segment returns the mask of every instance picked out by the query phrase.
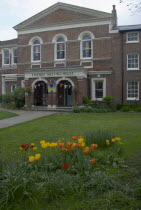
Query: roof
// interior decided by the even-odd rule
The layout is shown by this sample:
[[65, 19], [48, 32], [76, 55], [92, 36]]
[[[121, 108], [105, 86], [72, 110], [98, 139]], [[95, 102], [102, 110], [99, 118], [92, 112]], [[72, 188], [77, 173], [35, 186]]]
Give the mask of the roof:
[[12, 45], [16, 45], [18, 41], [17, 37], [16, 39], [13, 39], [4, 41], [0, 41], [0, 46], [7, 46]]
[[16, 30], [18, 30], [25, 26], [26, 26], [30, 23], [32, 23], [40, 19], [45, 16], [50, 14], [58, 9], [64, 9], [77, 12], [81, 12], [82, 14], [86, 14], [94, 16], [94, 15], [101, 16], [104, 18], [111, 18], [112, 16], [112, 14], [110, 13], [100, 11], [92, 9], [82, 7], [74, 5], [73, 5], [59, 2], [55, 4], [40, 12], [29, 18], [24, 21], [13, 27]]
[[128, 25], [122, 26], [118, 26], [119, 31], [121, 32], [128, 31], [132, 31], [141, 30], [141, 24], [137, 24], [139, 25]]

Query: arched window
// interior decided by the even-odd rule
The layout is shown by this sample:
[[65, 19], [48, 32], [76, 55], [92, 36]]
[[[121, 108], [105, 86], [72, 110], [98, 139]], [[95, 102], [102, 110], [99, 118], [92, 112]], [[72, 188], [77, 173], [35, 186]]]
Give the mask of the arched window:
[[89, 34], [85, 34], [82, 36], [81, 43], [81, 57], [85, 59], [90, 58], [92, 58], [92, 39], [90, 35]]
[[66, 46], [65, 39], [62, 37], [60, 37], [56, 39], [56, 53], [55, 51], [56, 55], [55, 58], [56, 56], [56, 60], [64, 60], [66, 57]]
[[34, 62], [36, 62], [39, 61], [37, 62], [41, 61], [41, 44], [39, 40], [37, 39], [36, 38], [33, 42], [32, 47], [32, 61]]

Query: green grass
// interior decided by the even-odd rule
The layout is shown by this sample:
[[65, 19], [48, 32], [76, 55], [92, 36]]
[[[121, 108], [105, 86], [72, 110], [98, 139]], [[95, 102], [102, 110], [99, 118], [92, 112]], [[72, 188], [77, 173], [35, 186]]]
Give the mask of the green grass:
[[129, 156], [136, 152], [140, 151], [141, 141], [141, 133], [140, 129], [141, 123], [141, 114], [135, 113], [103, 113], [99, 114], [95, 113], [85, 114], [77, 114], [71, 113], [73, 114], [56, 114], [31, 121], [24, 123], [19, 124], [8, 128], [0, 129], [0, 138], [3, 154], [5, 157], [9, 153], [16, 152], [18, 148], [21, 144], [32, 143], [32, 142], [37, 143], [43, 139], [51, 141], [55, 141], [61, 137], [68, 138], [74, 135], [84, 135], [85, 131], [92, 130], [90, 131], [97, 130], [109, 130], [117, 136], [121, 137], [125, 143], [124, 147], [125, 149], [125, 156]]
[[0, 111], [0, 120], [13, 117], [17, 116], [17, 114], [5, 111]]

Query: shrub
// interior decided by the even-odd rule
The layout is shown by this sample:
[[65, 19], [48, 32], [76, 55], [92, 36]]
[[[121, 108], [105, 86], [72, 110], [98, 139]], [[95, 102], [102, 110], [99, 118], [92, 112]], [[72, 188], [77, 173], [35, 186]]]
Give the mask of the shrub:
[[13, 92], [13, 99], [17, 108], [20, 108], [24, 106], [25, 102], [25, 92], [23, 88], [16, 88]]
[[0, 95], [0, 103], [2, 103], [2, 95]]
[[77, 107], [73, 108], [73, 111], [76, 113], [82, 113], [80, 112], [84, 113], [82, 112], [87, 113], [93, 113], [91, 112], [96, 113], [104, 113], [111, 112], [115, 111], [111, 108], [107, 107], [92, 108], [91, 106], [87, 106], [83, 107]]
[[110, 106], [114, 100], [114, 98], [110, 96], [107, 96], [103, 98], [103, 102], [104, 102], [108, 105], [106, 106]]
[[130, 106], [131, 105], [123, 105], [122, 110], [124, 112], [134, 111], [133, 110]]
[[84, 134], [86, 141], [86, 143], [90, 145], [91, 144], [96, 143], [94, 144], [98, 144], [99, 147], [107, 147], [106, 140], [109, 140], [114, 138], [115, 136], [114, 134], [109, 131], [105, 131], [99, 130], [97, 131], [88, 131]]
[[95, 103], [88, 98], [89, 97], [84, 96], [83, 99], [83, 104], [87, 106], [93, 106], [94, 104]]
[[13, 97], [12, 93], [5, 93], [7, 94], [3, 94], [2, 97], [2, 103], [7, 104], [12, 102], [13, 101]]
[[123, 106], [123, 104], [117, 104], [116, 106], [117, 110], [121, 110]]

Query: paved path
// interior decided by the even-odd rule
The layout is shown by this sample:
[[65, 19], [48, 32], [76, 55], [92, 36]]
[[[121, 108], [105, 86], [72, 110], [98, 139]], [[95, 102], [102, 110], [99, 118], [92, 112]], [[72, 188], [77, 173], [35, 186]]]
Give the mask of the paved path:
[[6, 111], [18, 114], [18, 116], [5, 119], [1, 120], [0, 121], [0, 128], [3, 128], [11, 126], [17, 124], [28, 121], [39, 118], [41, 117], [50, 115], [55, 113], [56, 112], [46, 111], [33, 111], [17, 110], [9, 110], [1, 108], [0, 109], [2, 111]]

